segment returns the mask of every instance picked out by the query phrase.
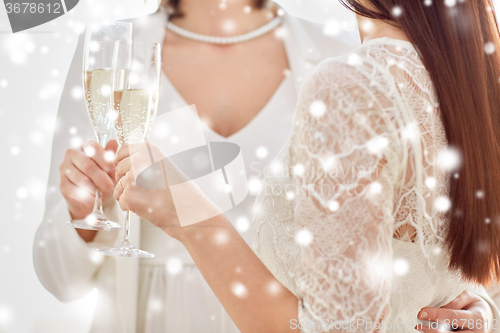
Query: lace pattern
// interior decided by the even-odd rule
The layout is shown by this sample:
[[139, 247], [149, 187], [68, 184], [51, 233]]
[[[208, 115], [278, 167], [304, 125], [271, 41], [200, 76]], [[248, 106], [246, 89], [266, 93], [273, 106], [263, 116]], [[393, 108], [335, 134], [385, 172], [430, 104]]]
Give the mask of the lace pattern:
[[[299, 315], [301, 322], [320, 322], [325, 319], [332, 324], [358, 321], [375, 324], [391, 318], [410, 319], [422, 306], [444, 302], [456, 292], [465, 288], [458, 274], [447, 270], [447, 254], [442, 248], [447, 225], [444, 216], [448, 185], [447, 172], [438, 162], [447, 148], [446, 136], [439, 116], [438, 103], [431, 81], [416, 51], [411, 44], [401, 41], [381, 39], [369, 42], [344, 57], [324, 61], [303, 87], [296, 112], [290, 139], [266, 174], [261, 194], [258, 198], [253, 229], [254, 250], [276, 277], [301, 300]], [[343, 329], [338, 326], [334, 331], [351, 332], [374, 331], [369, 326]], [[302, 331], [318, 332], [331, 331], [322, 327], [313, 327]], [[447, 286], [445, 295], [432, 288], [440, 284]], [[408, 298], [408, 292], [412, 290], [423, 295]]]

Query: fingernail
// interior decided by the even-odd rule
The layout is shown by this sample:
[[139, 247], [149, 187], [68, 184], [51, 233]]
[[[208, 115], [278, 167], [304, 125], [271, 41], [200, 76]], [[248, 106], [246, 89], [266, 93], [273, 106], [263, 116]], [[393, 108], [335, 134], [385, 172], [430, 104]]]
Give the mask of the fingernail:
[[420, 311], [422, 312], [419, 312], [418, 317], [420, 319], [424, 319], [428, 317], [428, 313], [424, 311]]

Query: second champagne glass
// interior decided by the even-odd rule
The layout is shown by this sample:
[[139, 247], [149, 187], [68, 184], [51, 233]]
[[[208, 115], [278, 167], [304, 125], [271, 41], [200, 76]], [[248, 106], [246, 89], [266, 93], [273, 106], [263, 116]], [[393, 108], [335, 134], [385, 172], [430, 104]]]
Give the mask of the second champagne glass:
[[[113, 61], [113, 69], [115, 74], [114, 83], [121, 82], [123, 76], [127, 77], [128, 86], [124, 89], [114, 84], [114, 106], [116, 113], [115, 130], [120, 145], [139, 144], [147, 142], [153, 127], [157, 112], [161, 70], [160, 44], [156, 43], [137, 41], [126, 42], [118, 41], [115, 45]], [[103, 255], [143, 258], [151, 258], [155, 255], [137, 248], [130, 242], [130, 214], [128, 210], [125, 214], [125, 221], [123, 227], [123, 237], [114, 247], [107, 249], [101, 249], [95, 250]]]

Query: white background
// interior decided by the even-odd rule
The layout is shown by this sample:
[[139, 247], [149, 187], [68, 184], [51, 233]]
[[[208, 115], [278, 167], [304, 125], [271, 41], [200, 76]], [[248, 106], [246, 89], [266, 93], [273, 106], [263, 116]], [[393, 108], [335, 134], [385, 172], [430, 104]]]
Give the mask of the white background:
[[[157, 2], [144, 4], [144, 0], [80, 0], [79, 4], [67, 14], [57, 19], [23, 33], [12, 34], [4, 6], [0, 4], [0, 173], [0, 212], [2, 217], [0, 221], [0, 333], [46, 333], [79, 333], [88, 331], [97, 292], [96, 290], [86, 298], [68, 305], [59, 302], [41, 286], [34, 272], [31, 253], [34, 235], [42, 217], [55, 119], [64, 81], [75, 49], [78, 34], [90, 23], [140, 16], [153, 11]], [[354, 16], [333, 0], [276, 0], [291, 13], [313, 20], [328, 23], [325, 31], [331, 33], [339, 29], [355, 29]], [[76, 90], [75, 98], [83, 98]]]

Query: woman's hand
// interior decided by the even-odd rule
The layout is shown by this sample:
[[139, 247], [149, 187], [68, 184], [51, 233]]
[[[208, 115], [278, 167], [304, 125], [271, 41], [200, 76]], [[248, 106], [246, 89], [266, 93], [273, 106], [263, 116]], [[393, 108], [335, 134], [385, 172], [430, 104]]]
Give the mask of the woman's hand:
[[67, 150], [64, 159], [59, 168], [60, 172], [60, 190], [67, 203], [72, 219], [83, 219], [93, 211], [96, 189], [102, 190], [104, 203], [111, 199], [115, 185], [114, 178], [115, 169], [112, 160], [118, 146], [116, 140], [110, 140], [104, 149], [96, 141], [89, 141], [80, 147]]
[[[166, 189], [146, 189], [137, 185], [135, 181], [137, 177], [132, 170], [136, 171], [144, 169], [151, 164], [149, 150], [143, 145], [128, 145], [120, 148], [115, 157], [114, 164], [116, 168], [116, 185], [114, 191], [114, 197], [119, 203], [122, 210], [129, 210], [158, 227], [174, 238], [179, 230], [180, 226], [171, 194], [168, 185], [163, 177], [159, 181], [165, 182], [164, 185]], [[162, 153], [161, 150], [150, 144], [148, 144], [156, 160], [161, 160]]]
[[[418, 318], [424, 320], [428, 320], [444, 324], [448, 323], [452, 328], [462, 332], [489, 333], [493, 324], [493, 315], [490, 305], [478, 295], [465, 291], [448, 304], [440, 308], [424, 308], [418, 313]], [[428, 328], [424, 326], [421, 331], [427, 333], [437, 333], [442, 331], [435, 329]]]

